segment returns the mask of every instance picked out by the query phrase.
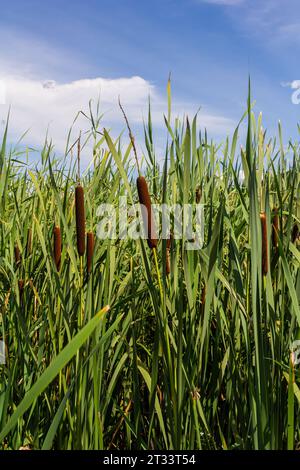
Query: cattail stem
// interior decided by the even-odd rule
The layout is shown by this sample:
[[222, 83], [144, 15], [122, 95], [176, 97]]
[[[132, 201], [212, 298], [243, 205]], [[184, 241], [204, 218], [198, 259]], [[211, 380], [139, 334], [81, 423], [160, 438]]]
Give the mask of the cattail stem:
[[125, 120], [129, 135], [129, 136], [132, 146], [133, 149], [136, 162], [138, 173], [140, 176], [140, 170], [137, 153], [134, 137], [131, 130], [128, 119], [125, 112], [123, 107], [121, 104], [120, 98], [119, 96], [118, 100], [121, 111]]
[[81, 146], [81, 131], [80, 131], [78, 140], [77, 145], [77, 169], [78, 175], [77, 173], [78, 182], [80, 182], [80, 164]]
[[278, 242], [279, 224], [279, 218], [278, 211], [276, 208], [275, 213], [273, 218], [272, 229], [272, 244], [275, 251], [277, 251], [278, 247]]
[[262, 239], [262, 273], [264, 276], [267, 275], [268, 271], [268, 247], [267, 228], [267, 224], [266, 213], [261, 211], [260, 216], [261, 223]]
[[27, 234], [26, 252], [26, 257], [27, 257], [31, 254], [32, 248], [32, 230], [33, 229], [29, 228]]
[[54, 260], [56, 268], [59, 273], [61, 265], [61, 260], [62, 244], [61, 231], [59, 226], [55, 226], [53, 231], [54, 239]]
[[80, 313], [79, 318], [80, 316], [80, 321], [79, 326], [82, 327], [84, 318], [84, 306], [83, 287], [83, 259], [84, 258], [80, 257]]
[[88, 232], [87, 235], [87, 251], [86, 255], [87, 259], [87, 273], [90, 274], [92, 267], [92, 262], [94, 251], [94, 236], [93, 232]]
[[163, 292], [162, 285], [161, 281], [159, 268], [157, 256], [156, 248], [153, 248], [153, 252], [155, 264], [158, 281], [159, 288], [161, 300], [163, 304]]
[[143, 176], [139, 176], [137, 179], [137, 186], [139, 201], [142, 206], [142, 216], [143, 218], [145, 231], [147, 235], [147, 239], [148, 245], [150, 249], [156, 248], [158, 240], [157, 238], [154, 217], [152, 209], [150, 196], [149, 194], [147, 182]]
[[85, 218], [84, 197], [84, 193], [82, 185], [78, 185], [75, 189], [75, 198], [76, 220], [76, 224], [77, 244], [77, 248], [79, 256], [83, 256], [85, 252]]

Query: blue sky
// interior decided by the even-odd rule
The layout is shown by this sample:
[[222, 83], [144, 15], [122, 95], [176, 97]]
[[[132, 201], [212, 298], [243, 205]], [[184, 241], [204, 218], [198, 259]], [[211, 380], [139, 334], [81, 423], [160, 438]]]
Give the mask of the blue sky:
[[[201, 125], [207, 127], [211, 136], [219, 139], [232, 131], [245, 109], [247, 90], [247, 77], [250, 72], [257, 112], [263, 111], [264, 123], [271, 133], [275, 131], [278, 119], [282, 120], [285, 138], [296, 135], [296, 125], [299, 119], [300, 105], [292, 104], [291, 97], [300, 75], [299, 67], [300, 37], [300, 6], [298, 0], [150, 0], [94, 0], [63, 2], [56, 0], [49, 2], [12, 0], [8, 2], [1, 0], [0, 35], [0, 77], [6, 84], [6, 105], [0, 105], [1, 120], [6, 115], [8, 104], [12, 105], [11, 133], [17, 137], [30, 126], [28, 139], [37, 145], [42, 140], [48, 124], [57, 148], [62, 148], [67, 131], [78, 109], [88, 109], [88, 98], [96, 99], [100, 91], [105, 115], [103, 124], [118, 130], [124, 126], [116, 105], [118, 93], [126, 106], [130, 120], [139, 132], [142, 117], [146, 110], [148, 93], [153, 99], [154, 122], [159, 134], [163, 126], [163, 114], [166, 110], [166, 81], [171, 70], [174, 113], [193, 113], [201, 106], [199, 117]], [[47, 80], [55, 80], [55, 86], [48, 88], [42, 85]]]

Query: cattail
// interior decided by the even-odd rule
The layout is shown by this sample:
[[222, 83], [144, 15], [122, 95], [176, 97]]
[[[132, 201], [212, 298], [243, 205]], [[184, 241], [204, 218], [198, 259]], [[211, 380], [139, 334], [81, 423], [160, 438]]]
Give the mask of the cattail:
[[93, 232], [88, 232], [87, 235], [87, 247], [86, 251], [87, 263], [87, 273], [90, 274], [92, 266], [92, 261], [94, 250], [94, 236]]
[[23, 299], [24, 287], [25, 283], [23, 279], [19, 279], [18, 281], [18, 285], [19, 293], [20, 301], [24, 300]]
[[291, 239], [292, 243], [295, 243], [300, 236], [299, 227], [298, 229], [298, 225], [299, 224], [295, 223], [292, 230], [291, 235]]
[[26, 251], [26, 257], [29, 256], [32, 250], [32, 231], [30, 227], [28, 230], [27, 236]]
[[154, 219], [153, 213], [151, 205], [151, 201], [146, 180], [142, 175], [137, 178], [137, 185], [139, 200], [140, 204], [144, 206], [142, 213], [144, 224], [145, 229], [147, 233], [147, 239], [148, 245], [150, 249], [156, 248], [158, 240], [157, 238]]
[[171, 243], [173, 239], [173, 235], [171, 233], [170, 236], [167, 240], [166, 243], [166, 249], [169, 250], [171, 249]]
[[14, 255], [16, 267], [19, 267], [21, 263], [21, 259], [22, 259], [19, 247], [17, 243], [16, 243], [14, 247]]
[[170, 252], [172, 237], [172, 235], [169, 236], [171, 237], [167, 239], [166, 244], [166, 274], [169, 275], [171, 270], [170, 267]]
[[170, 255], [169, 251], [167, 251], [166, 258], [166, 275], [169, 275], [171, 270], [170, 265]]
[[278, 241], [279, 223], [279, 218], [278, 211], [276, 208], [275, 213], [273, 218], [272, 229], [272, 243], [273, 247], [277, 252], [278, 245]]
[[77, 248], [79, 256], [83, 256], [85, 252], [85, 220], [84, 197], [84, 193], [82, 185], [78, 185], [75, 190], [75, 200], [76, 218], [76, 222], [77, 244]]
[[199, 204], [201, 200], [202, 195], [202, 191], [200, 187], [198, 186], [196, 189], [196, 193], [195, 195], [196, 199], [196, 203]]
[[263, 275], [267, 275], [268, 271], [268, 248], [267, 227], [266, 212], [261, 212], [260, 215], [261, 224], [262, 238], [262, 273]]
[[60, 271], [61, 263], [62, 242], [61, 235], [61, 231], [59, 226], [55, 226], [54, 229], [53, 233], [54, 235], [54, 261], [58, 272]]

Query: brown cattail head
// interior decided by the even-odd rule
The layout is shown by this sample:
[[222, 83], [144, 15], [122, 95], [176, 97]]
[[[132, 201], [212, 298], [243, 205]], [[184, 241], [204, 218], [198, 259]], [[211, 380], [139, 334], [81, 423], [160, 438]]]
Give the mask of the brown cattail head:
[[262, 239], [262, 273], [263, 275], [267, 275], [268, 271], [268, 247], [267, 228], [267, 224], [266, 213], [261, 211], [260, 216], [261, 223]]
[[87, 273], [90, 274], [92, 266], [92, 261], [94, 250], [94, 236], [93, 232], [87, 232], [87, 247], [86, 251], [87, 261]]
[[61, 264], [61, 260], [62, 244], [61, 231], [59, 226], [55, 226], [53, 231], [54, 239], [54, 260], [58, 273], [60, 270]]
[[272, 227], [272, 244], [274, 249], [277, 250], [278, 246], [278, 242], [279, 224], [279, 218], [278, 211], [279, 210], [275, 209], [273, 218]]
[[196, 189], [196, 193], [195, 195], [196, 199], [196, 203], [199, 204], [201, 200], [202, 195], [202, 191], [200, 187], [198, 186]]
[[17, 243], [14, 246], [14, 255], [16, 267], [19, 267], [21, 263], [22, 258], [21, 255], [19, 247]]
[[18, 282], [19, 296], [21, 302], [23, 300], [23, 296], [25, 283], [23, 279], [19, 279]]
[[76, 219], [76, 223], [77, 245], [77, 249], [80, 256], [83, 256], [85, 252], [85, 217], [84, 198], [84, 194], [83, 187], [79, 184], [75, 189], [75, 199]]
[[147, 235], [148, 246], [152, 249], [157, 247], [157, 242], [158, 242], [155, 225], [154, 217], [152, 209], [150, 196], [149, 194], [147, 182], [143, 176], [139, 176], [137, 179], [137, 185], [139, 200], [140, 204], [143, 205], [142, 209], [142, 213], [144, 224], [145, 231]]
[[300, 232], [298, 226], [298, 225], [299, 224], [295, 223], [292, 229], [291, 235], [291, 239], [292, 243], [294, 243], [298, 240], [300, 236]]
[[166, 257], [166, 275], [169, 275], [171, 271], [170, 262], [170, 254], [169, 250], [167, 250]]
[[32, 250], [32, 230], [33, 229], [29, 228], [27, 234], [26, 252], [26, 257], [30, 255]]
[[166, 274], [169, 275], [171, 270], [170, 267], [170, 254], [171, 244], [173, 239], [173, 235], [171, 233], [170, 236], [166, 241]]
[[173, 240], [173, 237], [172, 232], [169, 237], [166, 241], [166, 249], [169, 250], [171, 249], [171, 244]]

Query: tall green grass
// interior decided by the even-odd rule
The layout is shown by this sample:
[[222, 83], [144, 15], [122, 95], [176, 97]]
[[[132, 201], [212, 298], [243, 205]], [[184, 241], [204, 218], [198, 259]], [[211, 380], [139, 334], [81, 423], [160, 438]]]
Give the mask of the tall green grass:
[[[251, 108], [250, 91], [245, 119], [249, 121], [246, 144], [238, 151], [238, 126], [232, 138], [217, 146], [197, 124], [197, 117], [181, 122], [172, 116], [170, 83], [168, 83], [168, 111], [165, 121], [168, 135], [163, 163], [156, 156], [150, 109], [144, 130], [145, 144], [143, 172], [148, 183], [152, 202], [186, 204], [201, 200], [205, 208], [205, 241], [202, 250], [186, 251], [186, 240], [174, 240], [167, 254], [167, 240], [160, 241], [154, 255], [144, 240], [100, 240], [96, 238], [90, 274], [83, 269], [84, 257], [79, 258], [76, 247], [75, 195], [77, 164], [67, 155], [61, 160], [55, 158], [51, 145], [45, 144], [39, 166], [22, 165], [20, 155], [8, 147], [6, 129], [0, 153], [0, 336], [6, 343], [7, 363], [0, 367], [0, 442], [3, 449], [16, 449], [25, 445], [38, 449], [295, 449], [299, 444], [299, 371], [290, 352], [291, 342], [298, 338], [300, 322], [300, 264], [299, 241], [290, 241], [295, 224], [300, 225], [300, 169], [299, 144], [290, 143], [284, 148], [279, 125], [278, 138], [268, 138], [262, 127], [261, 115], [256, 119]], [[130, 202], [137, 202], [135, 161], [131, 158], [132, 144], [115, 140], [109, 132], [98, 134], [102, 124], [96, 116], [91, 118], [91, 138], [94, 143], [93, 162], [81, 176], [85, 199], [86, 228], [95, 233], [97, 221], [96, 210], [101, 202], [118, 204], [118, 197], [126, 194]], [[262, 240], [260, 211], [266, 212], [268, 248], [268, 273], [262, 273]], [[53, 259], [53, 229], [59, 225], [62, 235], [62, 252], [59, 272]], [[279, 217], [278, 246], [272, 246], [272, 222], [275, 208]], [[16, 244], [20, 249], [21, 261], [17, 266], [13, 255]], [[165, 273], [167, 255], [170, 262], [170, 274]], [[28, 249], [28, 233], [32, 241]]]

